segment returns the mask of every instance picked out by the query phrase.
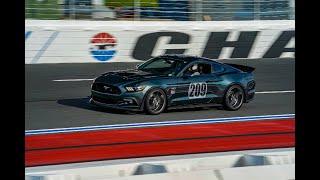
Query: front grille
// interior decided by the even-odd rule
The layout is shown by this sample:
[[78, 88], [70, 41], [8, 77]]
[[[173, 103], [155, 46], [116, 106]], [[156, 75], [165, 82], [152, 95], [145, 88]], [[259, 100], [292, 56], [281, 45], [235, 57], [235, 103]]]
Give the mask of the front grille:
[[93, 100], [99, 102], [107, 104], [118, 104], [119, 100], [115, 99], [106, 98], [108, 99], [104, 98], [101, 98], [96, 96], [92, 96]]
[[104, 93], [113, 94], [121, 94], [121, 90], [117, 87], [107, 84], [101, 83], [94, 83], [92, 86], [92, 90]]

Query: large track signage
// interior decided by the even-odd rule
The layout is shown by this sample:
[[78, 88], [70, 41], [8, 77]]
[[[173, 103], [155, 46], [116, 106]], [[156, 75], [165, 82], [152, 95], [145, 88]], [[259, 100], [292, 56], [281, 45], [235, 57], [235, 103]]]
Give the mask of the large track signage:
[[[248, 58], [256, 41], [257, 41], [260, 31], [243, 31], [237, 32], [238, 39], [232, 41], [228, 41], [227, 38], [231, 32], [227, 31], [223, 32], [209, 32], [208, 39], [203, 42], [203, 46], [204, 48], [200, 50], [201, 56], [215, 59], [219, 59], [223, 52], [223, 48], [234, 48], [227, 56], [232, 59], [233, 58]], [[158, 49], [155, 48], [162, 49], [159, 45], [159, 39], [163, 37], [169, 37], [170, 41], [166, 44], [172, 46], [176, 45], [178, 48], [163, 49], [165, 54], [184, 54], [188, 49], [194, 47], [181, 48], [180, 45], [188, 45], [191, 38], [196, 38], [198, 37], [193, 37], [189, 34], [181, 32], [154, 32], [140, 36], [133, 50], [132, 57], [139, 60], [145, 60], [153, 57], [153, 52]], [[275, 41], [269, 46], [267, 50], [260, 58], [280, 58], [283, 53], [291, 52], [295, 52], [295, 47], [287, 47], [290, 41], [294, 39], [295, 35], [295, 31], [281, 31]]]
[[[72, 23], [65, 21], [58, 21], [50, 26], [50, 22], [44, 21], [26, 21], [26, 38], [25, 63], [65, 63], [112, 62], [125, 62], [144, 61], [155, 56], [166, 54], [181, 54], [202, 56], [214, 59], [232, 59], [241, 58], [248, 59], [271, 58], [294, 58], [295, 48], [295, 32], [294, 21], [261, 21], [205, 22], [134, 22], [94, 22], [80, 21]], [[108, 35], [96, 37], [98, 35]], [[110, 54], [112, 51], [117, 53]]]

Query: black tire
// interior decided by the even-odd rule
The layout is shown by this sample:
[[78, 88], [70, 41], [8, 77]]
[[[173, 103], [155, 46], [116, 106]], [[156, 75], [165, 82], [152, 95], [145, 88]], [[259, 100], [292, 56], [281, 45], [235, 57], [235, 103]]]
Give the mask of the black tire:
[[154, 115], [159, 114], [165, 110], [167, 104], [166, 95], [164, 91], [160, 89], [157, 88], [155, 89], [150, 90], [146, 96], [144, 103], [144, 108], [147, 114], [151, 114]]
[[244, 102], [244, 95], [245, 97], [244, 90], [240, 87], [242, 86], [236, 85], [231, 85], [233, 86], [229, 87], [224, 96], [224, 99], [223, 103], [224, 109], [232, 111], [236, 111], [236, 110], [240, 109]]

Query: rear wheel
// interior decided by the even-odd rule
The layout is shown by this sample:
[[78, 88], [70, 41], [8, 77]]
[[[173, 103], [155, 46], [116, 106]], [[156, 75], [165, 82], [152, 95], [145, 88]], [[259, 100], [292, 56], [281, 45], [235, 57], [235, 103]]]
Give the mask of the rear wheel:
[[225, 109], [233, 111], [240, 109], [244, 101], [244, 92], [242, 88], [238, 85], [232, 85], [227, 91], [224, 97], [224, 101], [223, 104]]
[[149, 114], [154, 114], [152, 115], [159, 114], [165, 110], [167, 102], [166, 101], [166, 96], [163, 90], [159, 89], [152, 89], [147, 95], [144, 103], [145, 111]]

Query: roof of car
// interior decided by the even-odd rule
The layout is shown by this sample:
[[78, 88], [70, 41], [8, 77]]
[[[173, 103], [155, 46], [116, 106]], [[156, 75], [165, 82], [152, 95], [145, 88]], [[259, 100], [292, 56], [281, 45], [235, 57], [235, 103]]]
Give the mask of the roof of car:
[[192, 62], [190, 61], [200, 60], [211, 61], [215, 62], [217, 61], [208, 58], [196, 56], [189, 55], [175, 54], [169, 54], [165, 55], [162, 55], [158, 57], [165, 57], [169, 58], [180, 59], [182, 60]]

